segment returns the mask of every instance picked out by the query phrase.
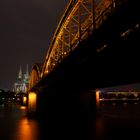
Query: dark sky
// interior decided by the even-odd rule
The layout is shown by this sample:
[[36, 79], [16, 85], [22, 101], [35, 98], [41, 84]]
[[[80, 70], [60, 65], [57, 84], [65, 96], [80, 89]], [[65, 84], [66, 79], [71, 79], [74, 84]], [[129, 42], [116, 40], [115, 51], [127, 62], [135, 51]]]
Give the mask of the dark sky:
[[[52, 37], [54, 32], [61, 17], [63, 13], [65, 7], [68, 0], [1, 0], [0, 3], [0, 88], [12, 89], [17, 77], [19, 70], [21, 64], [21, 66], [24, 74], [26, 69], [26, 64], [30, 65], [29, 66], [29, 73], [31, 70], [31, 68], [34, 63], [43, 63], [45, 58], [46, 53]], [[140, 84], [136, 84], [136, 87], [140, 88]]]
[[12, 89], [18, 74], [20, 65], [22, 66], [23, 72], [24, 73], [26, 69], [26, 64], [29, 64], [29, 71], [30, 71], [33, 64], [37, 62], [42, 63], [44, 60], [50, 42], [53, 34], [56, 28], [60, 18], [63, 12], [65, 7], [68, 0], [1, 0], [0, 3], [0, 88]]

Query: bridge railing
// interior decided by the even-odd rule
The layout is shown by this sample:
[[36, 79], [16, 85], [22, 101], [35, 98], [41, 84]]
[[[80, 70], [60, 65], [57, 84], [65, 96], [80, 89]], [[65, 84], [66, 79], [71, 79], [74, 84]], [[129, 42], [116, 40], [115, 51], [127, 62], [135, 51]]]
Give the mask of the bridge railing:
[[108, 17], [111, 14], [115, 11], [117, 7], [121, 5], [128, 0], [96, 0], [96, 2], [93, 0], [71, 0], [68, 4], [58, 26], [54, 35], [48, 51], [46, 57], [41, 75], [44, 76], [48, 74], [51, 71], [66, 57], [77, 47], [78, 47], [80, 41], [84, 40], [90, 36], [94, 30], [98, 29]]

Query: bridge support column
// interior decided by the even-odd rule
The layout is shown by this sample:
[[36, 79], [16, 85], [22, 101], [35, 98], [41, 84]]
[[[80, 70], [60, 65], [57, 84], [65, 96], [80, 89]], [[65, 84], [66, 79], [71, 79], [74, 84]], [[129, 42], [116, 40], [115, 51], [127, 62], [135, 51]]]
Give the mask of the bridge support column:
[[27, 97], [25, 96], [23, 96], [23, 105], [26, 106], [27, 104]]
[[37, 93], [33, 92], [29, 92], [28, 97], [28, 113], [35, 113], [36, 112], [37, 98]]
[[100, 105], [100, 100], [99, 102], [100, 96], [100, 91], [98, 90], [96, 90], [96, 108], [99, 109]]

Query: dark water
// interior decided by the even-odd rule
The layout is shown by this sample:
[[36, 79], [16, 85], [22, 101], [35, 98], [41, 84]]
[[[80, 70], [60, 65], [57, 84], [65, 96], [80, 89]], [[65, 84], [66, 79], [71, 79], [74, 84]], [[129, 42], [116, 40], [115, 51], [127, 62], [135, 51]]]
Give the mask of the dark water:
[[86, 115], [82, 116], [82, 114], [78, 115], [63, 116], [58, 115], [51, 117], [53, 118], [47, 117], [34, 118], [26, 116], [26, 108], [23, 108], [18, 105], [12, 104], [7, 105], [0, 105], [0, 140], [50, 140], [65, 139], [65, 140], [69, 139], [74, 140], [72, 139], [83, 140], [104, 140], [125, 139], [129, 138], [133, 140], [138, 138], [140, 134], [140, 104], [109, 104], [105, 104], [100, 106], [99, 110], [96, 114], [92, 115]]

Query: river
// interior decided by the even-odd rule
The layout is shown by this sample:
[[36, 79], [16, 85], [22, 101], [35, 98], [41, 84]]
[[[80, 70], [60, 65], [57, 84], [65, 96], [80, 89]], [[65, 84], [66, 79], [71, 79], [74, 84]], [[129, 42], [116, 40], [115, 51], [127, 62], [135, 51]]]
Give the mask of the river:
[[83, 118], [82, 114], [78, 115], [74, 114], [68, 117], [62, 116], [64, 117], [59, 117], [57, 115], [51, 118], [49, 117], [28, 117], [26, 111], [27, 111], [26, 107], [21, 106], [17, 104], [0, 105], [0, 140], [52, 140], [63, 139], [67, 140], [69, 139], [74, 140], [72, 139], [83, 140], [111, 140], [118, 139], [116, 140], [132, 138], [131, 140], [139, 138], [140, 130], [140, 104], [101, 104], [96, 114], [90, 116], [86, 115]]

